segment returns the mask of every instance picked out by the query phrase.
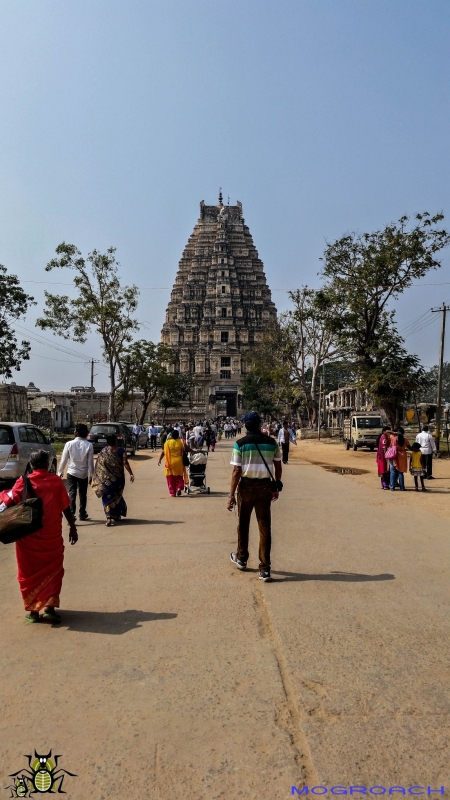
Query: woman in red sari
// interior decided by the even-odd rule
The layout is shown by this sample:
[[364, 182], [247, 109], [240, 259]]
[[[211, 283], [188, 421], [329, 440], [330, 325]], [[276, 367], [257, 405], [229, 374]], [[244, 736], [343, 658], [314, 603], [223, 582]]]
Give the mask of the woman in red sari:
[[[55, 610], [60, 604], [60, 594], [64, 572], [64, 546], [62, 534], [62, 513], [70, 524], [69, 535], [70, 544], [76, 544], [78, 536], [74, 517], [70, 509], [70, 500], [61, 477], [48, 472], [49, 462], [49, 453], [43, 450], [31, 453], [30, 462], [33, 469], [28, 478], [37, 497], [43, 498], [43, 525], [40, 530], [21, 539], [15, 543], [18, 568], [18, 579], [26, 613], [25, 619], [30, 622], [38, 622], [42, 619], [57, 623], [62, 620]], [[21, 476], [11, 490], [0, 493], [0, 499], [7, 507], [22, 502], [23, 479]]]

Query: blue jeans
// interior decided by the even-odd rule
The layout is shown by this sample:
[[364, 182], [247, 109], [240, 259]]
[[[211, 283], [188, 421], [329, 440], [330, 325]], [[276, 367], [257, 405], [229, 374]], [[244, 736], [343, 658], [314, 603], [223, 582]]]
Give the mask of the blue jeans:
[[393, 490], [395, 489], [396, 480], [398, 479], [400, 490], [405, 491], [404, 478], [404, 474], [398, 471], [395, 466], [392, 460], [389, 460], [390, 470], [390, 489]]

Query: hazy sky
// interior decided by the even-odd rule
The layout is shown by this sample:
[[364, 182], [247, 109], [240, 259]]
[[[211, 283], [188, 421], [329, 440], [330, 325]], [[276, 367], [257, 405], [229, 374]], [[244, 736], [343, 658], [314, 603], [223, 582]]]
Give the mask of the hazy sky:
[[[123, 280], [144, 287], [141, 292], [138, 318], [144, 325], [139, 336], [158, 341], [179, 258], [198, 216], [198, 202], [216, 203], [219, 186], [232, 203], [240, 199], [279, 311], [287, 307], [286, 291], [306, 283], [316, 287], [324, 244], [350, 230], [371, 231], [403, 215], [423, 211], [450, 213], [449, 125], [450, 5], [447, 0], [158, 0], [0, 0], [0, 262], [26, 282], [24, 286], [39, 303], [21, 324], [36, 336], [35, 320], [42, 308], [45, 281], [70, 281], [69, 271], [43, 271], [60, 241], [75, 243], [82, 252], [116, 246]], [[32, 341], [32, 358], [13, 378], [21, 384], [33, 380], [42, 390], [90, 384], [87, 360], [101, 353], [96, 336], [84, 345], [69, 343], [73, 356], [52, 348], [68, 344], [47, 332], [45, 345]], [[411, 288], [397, 305], [400, 329], [450, 297], [450, 252], [444, 253], [442, 270], [431, 273], [422, 283], [446, 283]], [[429, 325], [407, 337], [407, 346], [429, 366], [437, 362], [439, 326], [438, 314], [423, 318]], [[107, 368], [99, 365], [95, 388], [107, 389]], [[70, 293], [71, 287], [46, 287]]]

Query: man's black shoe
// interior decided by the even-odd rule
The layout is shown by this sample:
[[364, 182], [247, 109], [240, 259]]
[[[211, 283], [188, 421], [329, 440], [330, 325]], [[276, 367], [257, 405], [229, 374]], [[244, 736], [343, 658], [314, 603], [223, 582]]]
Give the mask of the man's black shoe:
[[264, 582], [268, 582], [272, 580], [271, 579], [270, 571], [260, 571], [258, 577], [260, 579], [264, 581]]
[[238, 559], [236, 554], [237, 553], [233, 552], [230, 554], [230, 558], [231, 562], [241, 570], [245, 570], [247, 567], [247, 562]]

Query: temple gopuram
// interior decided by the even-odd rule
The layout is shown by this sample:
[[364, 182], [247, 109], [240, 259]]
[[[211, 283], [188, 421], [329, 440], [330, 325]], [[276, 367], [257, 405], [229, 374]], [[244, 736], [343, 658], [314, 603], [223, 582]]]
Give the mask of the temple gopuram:
[[191, 402], [177, 414], [206, 418], [222, 415], [234, 416], [243, 412], [244, 406], [241, 390], [242, 377], [245, 373], [245, 354], [262, 340], [264, 327], [276, 317], [276, 311], [266, 279], [263, 266], [242, 213], [242, 204], [224, 205], [221, 191], [217, 205], [211, 206], [200, 203], [200, 215], [181, 257], [162, 332], [162, 342], [173, 349], [178, 360], [171, 370], [191, 374], [196, 384]]

